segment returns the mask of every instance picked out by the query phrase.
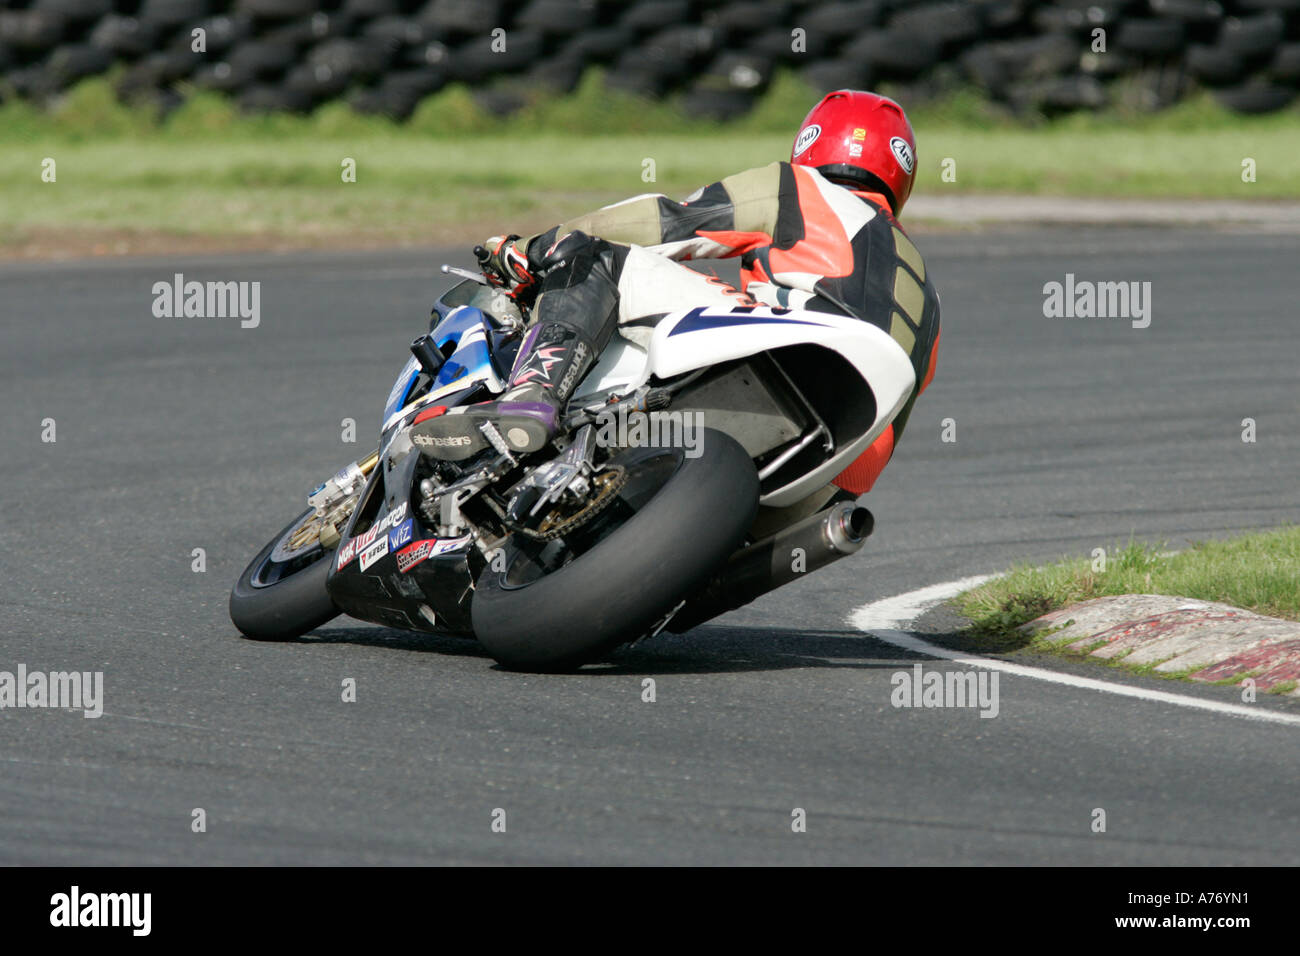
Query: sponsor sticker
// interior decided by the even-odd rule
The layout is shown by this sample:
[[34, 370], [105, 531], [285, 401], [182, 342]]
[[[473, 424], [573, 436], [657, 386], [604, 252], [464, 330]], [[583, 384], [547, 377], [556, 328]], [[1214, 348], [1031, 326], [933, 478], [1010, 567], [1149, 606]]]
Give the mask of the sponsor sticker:
[[472, 535], [465, 535], [459, 538], [449, 539], [425, 539], [414, 543], [395, 554], [398, 572], [405, 573], [428, 558], [461, 549], [467, 546], [472, 539]]
[[914, 171], [914, 156], [911, 147], [903, 137], [894, 136], [890, 141], [890, 148], [901, 168], [909, 175]]
[[365, 571], [377, 561], [389, 553], [389, 542], [387, 536], [382, 536], [368, 548], [362, 552], [359, 560], [360, 570]]
[[413, 519], [408, 518], [400, 525], [389, 532], [389, 545], [390, 549], [395, 550], [405, 545], [411, 541], [413, 530]]
[[444, 437], [421, 434], [413, 434], [410, 439], [414, 444], [426, 447], [457, 447], [470, 445], [472, 441], [471, 436], [456, 436]]
[[433, 546], [437, 539], [426, 539], [415, 543], [395, 554], [398, 571], [403, 574], [429, 557]]
[[794, 148], [793, 155], [797, 157], [814, 143], [821, 133], [821, 127], [817, 124], [811, 124], [801, 130], [796, 139]]
[[[375, 541], [390, 528], [402, 521], [408, 510], [407, 502], [401, 502], [370, 529], [362, 534], [352, 538], [338, 548], [336, 569], [341, 570], [346, 566], [358, 555], [370, 548]], [[386, 535], [383, 539], [387, 547], [388, 539]], [[363, 562], [362, 569], [369, 565]], [[406, 540], [410, 539], [409, 529]], [[408, 519], [407, 526], [411, 523]]]
[[390, 528], [396, 526], [405, 516], [407, 512], [407, 504], [404, 500], [391, 510], [377, 526], [381, 529]]

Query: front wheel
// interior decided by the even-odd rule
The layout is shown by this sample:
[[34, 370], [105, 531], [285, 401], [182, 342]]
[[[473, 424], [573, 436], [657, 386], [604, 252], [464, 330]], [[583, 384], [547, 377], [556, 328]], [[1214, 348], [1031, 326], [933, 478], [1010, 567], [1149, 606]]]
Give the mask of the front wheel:
[[567, 670], [597, 659], [620, 644], [641, 637], [678, 604], [742, 543], [757, 510], [759, 483], [752, 461], [742, 447], [727, 434], [706, 428], [698, 457], [687, 457], [680, 447], [629, 448], [609, 460], [626, 475], [616, 499], [588, 524], [558, 540], [542, 543], [513, 538], [498, 566], [489, 565], [478, 578], [472, 604], [474, 634], [498, 662], [512, 669], [539, 671]]
[[285, 641], [294, 639], [324, 624], [339, 614], [326, 589], [326, 582], [334, 552], [321, 546], [314, 510], [309, 510], [300, 515], [267, 544], [242, 573], [230, 594], [229, 611], [232, 622], [246, 637], [266, 641]]

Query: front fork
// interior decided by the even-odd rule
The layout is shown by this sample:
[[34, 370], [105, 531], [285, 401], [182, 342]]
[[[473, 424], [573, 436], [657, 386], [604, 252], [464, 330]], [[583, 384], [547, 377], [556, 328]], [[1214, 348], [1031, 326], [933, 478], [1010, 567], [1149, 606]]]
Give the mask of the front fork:
[[[315, 489], [308, 497], [308, 505], [314, 509], [315, 516], [321, 525], [319, 535], [321, 545], [328, 549], [336, 548], [341, 538], [339, 529], [343, 527], [358, 503], [369, 476], [379, 462], [379, 449], [359, 461], [351, 463]], [[341, 506], [345, 506], [343, 514], [338, 514]], [[346, 506], [351, 498], [350, 508]]]

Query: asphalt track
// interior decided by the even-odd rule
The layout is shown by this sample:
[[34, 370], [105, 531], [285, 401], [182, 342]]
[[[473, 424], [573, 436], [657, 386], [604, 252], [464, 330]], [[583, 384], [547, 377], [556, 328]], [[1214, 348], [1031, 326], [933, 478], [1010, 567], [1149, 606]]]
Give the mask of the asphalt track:
[[[951, 579], [1137, 538], [1177, 545], [1194, 538], [1300, 519], [1300, 404], [1297, 400], [1296, 237], [1207, 231], [1042, 229], [1025, 232], [920, 237], [945, 303], [938, 378], [919, 404], [895, 461], [868, 500], [878, 528], [862, 554], [688, 635], [659, 637], [573, 676], [503, 673], [471, 643], [406, 634], [340, 619], [304, 643], [265, 646], [238, 638], [226, 616], [226, 596], [237, 573], [322, 476], [369, 450], [384, 397], [441, 281], [433, 268], [461, 250], [23, 264], [0, 266], [3, 522], [0, 526], [0, 670], [104, 670], [105, 716], [46, 710], [0, 711], [0, 864], [492, 863], [1300, 864], [1300, 737], [1290, 728], [1009, 676], [1001, 681], [999, 715], [890, 707], [891, 675], [920, 659], [855, 631], [846, 619], [862, 603]], [[1149, 329], [1116, 320], [1043, 318], [1043, 285], [1070, 272], [1080, 279], [1152, 281], [1155, 307]], [[177, 273], [199, 280], [261, 280], [261, 325], [243, 330], [236, 319], [155, 319], [150, 286]], [[357, 419], [357, 444], [340, 442], [341, 419]], [[1240, 441], [1244, 417], [1257, 420], [1258, 442]], [[207, 833], [191, 833], [192, 809], [206, 810]], [[791, 832], [792, 809], [807, 811], [807, 832]], [[357, 680], [357, 702], [341, 702], [343, 679]], [[44, 418], [56, 419], [56, 443], [40, 441]], [[192, 571], [192, 548], [206, 549], [207, 571]], [[506, 810], [506, 833], [491, 832], [493, 809]], [[1090, 831], [1097, 807], [1107, 810], [1107, 832]], [[643, 678], [656, 680], [656, 702], [642, 702]], [[940, 441], [945, 418], [955, 420], [956, 442]], [[1237, 701], [1231, 689], [1193, 691]], [[1259, 703], [1298, 712], [1293, 700]]]

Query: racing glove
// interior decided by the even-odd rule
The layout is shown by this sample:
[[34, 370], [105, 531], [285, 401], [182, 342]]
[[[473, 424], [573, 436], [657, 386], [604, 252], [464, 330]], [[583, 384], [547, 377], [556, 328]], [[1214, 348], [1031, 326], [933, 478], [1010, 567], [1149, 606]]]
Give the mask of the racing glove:
[[528, 291], [536, 284], [537, 280], [530, 266], [527, 254], [516, 233], [506, 236], [493, 236], [474, 249], [480, 265], [492, 284], [507, 287], [517, 296]]

